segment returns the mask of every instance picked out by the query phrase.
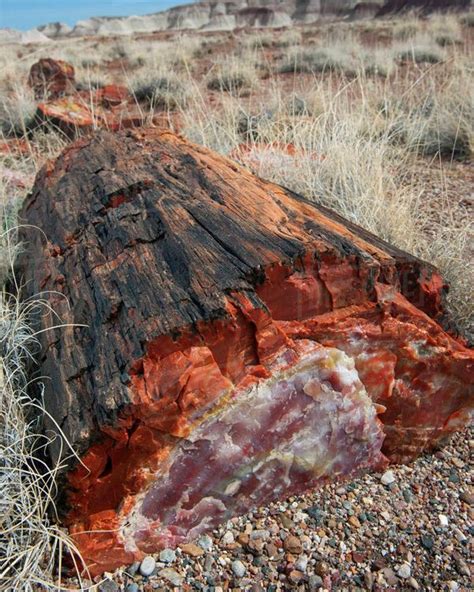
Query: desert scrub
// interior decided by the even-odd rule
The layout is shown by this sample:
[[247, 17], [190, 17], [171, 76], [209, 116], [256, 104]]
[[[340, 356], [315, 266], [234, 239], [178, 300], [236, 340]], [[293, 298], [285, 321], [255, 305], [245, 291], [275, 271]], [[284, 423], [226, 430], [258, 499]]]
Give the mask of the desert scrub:
[[129, 81], [128, 86], [130, 91], [138, 102], [145, 102], [151, 109], [162, 110], [172, 110], [186, 105], [188, 98], [188, 92], [185, 83], [180, 80], [177, 76], [171, 75], [163, 75], [158, 72], [155, 77], [151, 75], [139, 76]]
[[24, 135], [34, 127], [37, 107], [37, 102], [32, 91], [25, 86], [16, 86], [12, 93], [0, 100], [0, 130], [5, 136], [16, 135]]
[[394, 66], [393, 57], [390, 51], [384, 48], [374, 48], [370, 51], [366, 50], [356, 42], [345, 43], [341, 42], [331, 46], [309, 49], [294, 49], [279, 68], [279, 73], [319, 73], [332, 72], [354, 77], [360, 72], [364, 72], [368, 76], [372, 75], [389, 76]]
[[238, 94], [242, 91], [252, 88], [256, 83], [258, 79], [254, 65], [256, 61], [254, 54], [247, 55], [243, 55], [239, 58], [235, 57], [220, 63], [217, 63], [209, 73], [206, 83], [208, 89], [218, 91], [228, 92], [232, 94]]
[[460, 23], [468, 27], [474, 27], [474, 12], [470, 12], [460, 18]]
[[459, 44], [463, 42], [460, 23], [455, 15], [433, 15], [428, 22], [427, 27], [427, 33], [434, 38], [435, 42], [442, 47]]
[[[76, 566], [78, 574], [84, 569], [72, 542], [64, 531], [56, 525], [54, 498], [56, 494], [56, 477], [62, 466], [46, 466], [44, 448], [56, 437], [66, 446], [59, 429], [42, 435], [42, 420], [44, 413], [40, 399], [32, 398], [30, 391], [31, 379], [27, 376], [38, 348], [33, 320], [45, 310], [45, 304], [38, 298], [23, 302], [18, 298], [21, 287], [16, 282], [13, 269], [19, 248], [17, 236], [17, 210], [28, 187], [22, 191], [7, 184], [3, 176], [0, 182], [0, 306], [0, 590], [32, 592], [43, 590], [63, 589], [60, 574], [63, 557], [66, 553]], [[48, 156], [54, 156], [64, 143], [60, 137], [52, 133], [35, 132], [28, 155], [22, 157], [0, 156], [0, 165], [22, 174], [32, 182], [33, 174]], [[78, 576], [82, 590], [82, 579]]]
[[411, 41], [405, 44], [394, 46], [394, 55], [399, 62], [406, 63], [411, 63], [421, 64], [425, 63], [430, 64], [436, 64], [445, 60], [446, 56], [445, 52], [434, 42], [429, 37], [423, 37], [419, 38], [415, 38]]

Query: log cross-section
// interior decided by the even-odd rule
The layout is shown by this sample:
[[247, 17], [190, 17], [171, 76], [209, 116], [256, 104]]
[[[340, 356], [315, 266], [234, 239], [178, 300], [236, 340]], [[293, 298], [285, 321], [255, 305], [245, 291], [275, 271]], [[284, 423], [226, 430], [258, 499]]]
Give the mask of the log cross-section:
[[[62, 321], [68, 326], [40, 333], [43, 345], [39, 365], [47, 408], [83, 461], [72, 465], [64, 476], [64, 517], [93, 573], [118, 566], [164, 546], [180, 544], [247, 508], [303, 491], [331, 479], [415, 457], [467, 422], [472, 405], [473, 353], [449, 333], [442, 278], [432, 266], [393, 247], [333, 213], [276, 184], [261, 180], [234, 162], [167, 132], [150, 129], [113, 134], [104, 131], [76, 142], [42, 170], [23, 208], [25, 252], [20, 261], [27, 296], [41, 295], [51, 307], [38, 321], [43, 329]], [[50, 452], [53, 463], [61, 451], [52, 445]]]

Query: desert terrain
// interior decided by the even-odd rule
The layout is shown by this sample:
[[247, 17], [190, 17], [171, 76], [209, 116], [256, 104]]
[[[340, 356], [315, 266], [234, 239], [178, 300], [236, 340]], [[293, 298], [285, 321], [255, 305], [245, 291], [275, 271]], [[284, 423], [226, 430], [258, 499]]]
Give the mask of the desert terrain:
[[[433, 14], [422, 18], [414, 15], [356, 20], [328, 20], [309, 24], [273, 23], [272, 28], [192, 31], [150, 31], [121, 35], [89, 33], [87, 29], [35, 43], [6, 42], [0, 49], [0, 175], [2, 230], [0, 245], [1, 297], [2, 391], [0, 398], [0, 509], [0, 590], [93, 589], [101, 591], [199, 590], [213, 592], [228, 590], [387, 590], [466, 591], [472, 588], [473, 496], [472, 473], [473, 435], [469, 429], [459, 432], [446, 447], [406, 465], [339, 483], [331, 483], [314, 492], [253, 510], [176, 549], [166, 549], [110, 573], [91, 575], [85, 570], [75, 543], [58, 521], [54, 507], [60, 465], [45, 469], [43, 450], [54, 436], [41, 434], [41, 400], [30, 398], [29, 383], [34, 375], [39, 336], [30, 320], [45, 303], [42, 299], [21, 300], [22, 278], [15, 263], [22, 250], [20, 209], [41, 168], [73, 142], [103, 129], [111, 131], [144, 127], [164, 128], [233, 160], [265, 180], [275, 182], [335, 212], [391, 244], [436, 266], [450, 287], [447, 297], [451, 334], [468, 346], [474, 339], [472, 290], [474, 275], [472, 246], [474, 113], [473, 59], [474, 13]], [[31, 66], [45, 59], [62, 61], [59, 89], [48, 83], [44, 69], [32, 77]]]

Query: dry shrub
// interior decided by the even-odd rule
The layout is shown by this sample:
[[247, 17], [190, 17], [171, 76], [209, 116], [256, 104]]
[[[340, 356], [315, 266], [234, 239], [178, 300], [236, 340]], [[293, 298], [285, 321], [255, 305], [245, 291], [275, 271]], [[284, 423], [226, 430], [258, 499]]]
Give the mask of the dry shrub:
[[166, 73], [157, 71], [154, 75], [149, 72], [143, 75], [139, 75], [129, 81], [128, 86], [130, 91], [138, 102], [146, 102], [152, 110], [172, 110], [178, 107], [184, 107], [188, 101], [189, 95], [186, 84], [177, 76], [172, 73]]
[[[44, 412], [40, 398], [33, 398], [30, 393], [31, 384], [28, 376], [39, 348], [35, 333], [35, 319], [47, 309], [47, 305], [39, 298], [21, 302], [16, 294], [21, 292], [21, 287], [17, 286], [14, 273], [14, 263], [19, 247], [17, 237], [17, 209], [28, 187], [22, 189], [10, 185], [3, 174], [0, 180], [0, 228], [0, 332], [0, 590], [19, 590], [27, 592], [64, 589], [61, 583], [61, 564], [66, 555], [76, 563], [78, 574], [83, 568], [73, 543], [65, 531], [57, 525], [54, 502], [57, 477], [62, 465], [50, 466], [46, 465], [46, 448], [56, 438], [65, 446], [60, 430], [43, 433]], [[63, 139], [53, 133], [38, 131], [30, 143], [28, 154], [20, 158], [7, 154], [0, 155], [0, 169], [12, 170], [32, 182], [34, 173], [47, 157], [55, 156], [65, 144]], [[79, 589], [87, 589], [79, 575]], [[7, 281], [15, 295], [9, 293], [5, 287]]]
[[34, 127], [37, 107], [37, 102], [32, 91], [28, 87], [17, 85], [12, 93], [3, 98], [0, 102], [0, 131], [5, 135], [21, 135], [25, 134]]
[[208, 73], [206, 85], [209, 90], [228, 92], [232, 94], [238, 94], [254, 87], [258, 79], [255, 66], [256, 61], [256, 57], [254, 53], [249, 53], [238, 57], [234, 56], [215, 64], [214, 68]]

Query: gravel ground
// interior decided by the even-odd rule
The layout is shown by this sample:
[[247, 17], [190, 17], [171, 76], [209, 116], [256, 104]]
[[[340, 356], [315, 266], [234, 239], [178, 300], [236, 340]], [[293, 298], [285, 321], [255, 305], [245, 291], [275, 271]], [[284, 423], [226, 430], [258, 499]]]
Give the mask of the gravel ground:
[[383, 474], [368, 475], [344, 484], [330, 484], [316, 492], [265, 507], [233, 520], [193, 543], [174, 550], [168, 549], [109, 575], [96, 588], [101, 592], [172, 591], [236, 592], [316, 591], [406, 590], [437, 591], [474, 591], [470, 574], [474, 535], [474, 496], [472, 462], [474, 451], [474, 433], [472, 429], [456, 435], [448, 446], [407, 466], [395, 467]]

